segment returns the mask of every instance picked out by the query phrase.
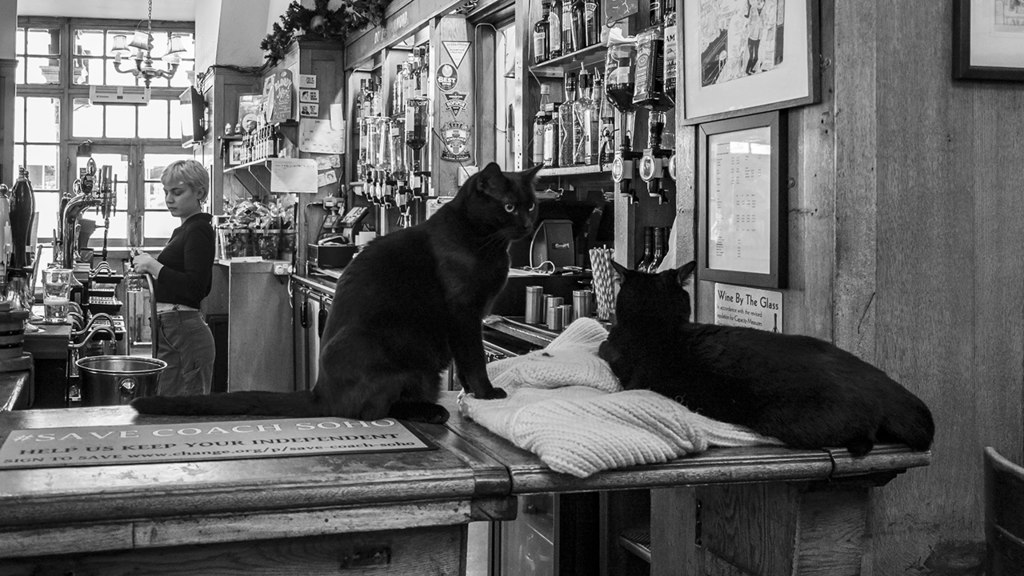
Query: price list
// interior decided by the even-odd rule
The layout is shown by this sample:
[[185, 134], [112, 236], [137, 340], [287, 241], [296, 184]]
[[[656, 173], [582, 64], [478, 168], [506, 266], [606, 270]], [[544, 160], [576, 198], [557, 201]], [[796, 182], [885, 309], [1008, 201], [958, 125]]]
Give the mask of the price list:
[[712, 136], [709, 143], [708, 218], [709, 268], [766, 274], [770, 272], [771, 148], [764, 129], [754, 129]]

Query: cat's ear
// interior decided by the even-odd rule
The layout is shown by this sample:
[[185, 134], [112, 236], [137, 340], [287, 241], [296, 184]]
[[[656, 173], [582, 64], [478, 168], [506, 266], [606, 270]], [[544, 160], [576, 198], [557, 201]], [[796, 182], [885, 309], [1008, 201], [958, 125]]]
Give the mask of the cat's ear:
[[614, 281], [621, 283], [626, 277], [627, 273], [627, 269], [613, 260], [609, 261], [615, 273]]
[[535, 178], [538, 172], [543, 168], [543, 164], [532, 167], [532, 168], [521, 172], [522, 177], [525, 184], [531, 184]]
[[500, 188], [497, 184], [503, 176], [501, 169], [496, 163], [491, 162], [482, 170], [473, 175], [472, 177], [475, 190], [481, 192], [488, 194], [494, 198], [498, 199], [497, 193], [492, 191]]
[[676, 270], [678, 282], [681, 286], [684, 286], [691, 276], [696, 267], [696, 261], [690, 261]]

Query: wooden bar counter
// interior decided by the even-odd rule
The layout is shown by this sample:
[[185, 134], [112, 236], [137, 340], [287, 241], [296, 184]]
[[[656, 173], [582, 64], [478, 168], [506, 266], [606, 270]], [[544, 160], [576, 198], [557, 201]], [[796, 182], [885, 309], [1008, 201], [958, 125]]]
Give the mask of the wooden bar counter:
[[[664, 464], [603, 472], [583, 480], [553, 472], [538, 459], [458, 414], [454, 392], [444, 398], [453, 416], [446, 425], [408, 424], [440, 448], [426, 451], [56, 468], [0, 470], [0, 575], [55, 574], [464, 574], [466, 553], [466, 525], [471, 521], [513, 519], [517, 496], [530, 494], [651, 489], [651, 574], [859, 574], [860, 557], [871, 552], [865, 535], [867, 498], [871, 490], [911, 467], [927, 465], [931, 454], [882, 445], [865, 458], [853, 459], [844, 451], [769, 448], [717, 449]], [[75, 426], [204, 422], [229, 418], [143, 417], [128, 407], [13, 411], [0, 414], [0, 440], [16, 429]], [[601, 568], [606, 573], [615, 573], [611, 555]]]

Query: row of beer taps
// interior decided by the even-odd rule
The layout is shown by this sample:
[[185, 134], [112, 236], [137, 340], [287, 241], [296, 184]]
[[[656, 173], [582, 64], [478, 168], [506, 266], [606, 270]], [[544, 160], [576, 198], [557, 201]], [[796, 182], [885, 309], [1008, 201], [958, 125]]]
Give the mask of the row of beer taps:
[[72, 269], [79, 258], [79, 238], [81, 227], [81, 215], [87, 209], [95, 207], [104, 220], [104, 235], [102, 248], [101, 261], [106, 261], [107, 257], [109, 220], [116, 210], [116, 177], [112, 172], [112, 166], [105, 165], [98, 171], [94, 160], [89, 158], [84, 169], [80, 170], [80, 178], [75, 181], [71, 192], [66, 192], [62, 195], [59, 203], [57, 229], [54, 234], [54, 261], [59, 267]]

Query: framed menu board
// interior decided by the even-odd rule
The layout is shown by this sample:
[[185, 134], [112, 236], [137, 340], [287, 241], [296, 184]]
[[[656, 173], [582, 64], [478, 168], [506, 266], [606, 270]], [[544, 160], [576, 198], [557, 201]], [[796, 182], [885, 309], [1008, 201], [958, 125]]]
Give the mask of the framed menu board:
[[703, 124], [699, 125], [698, 148], [698, 279], [703, 280], [766, 288], [784, 288], [786, 282], [787, 232], [784, 228], [787, 205], [785, 191], [786, 146], [785, 115], [781, 110]]

